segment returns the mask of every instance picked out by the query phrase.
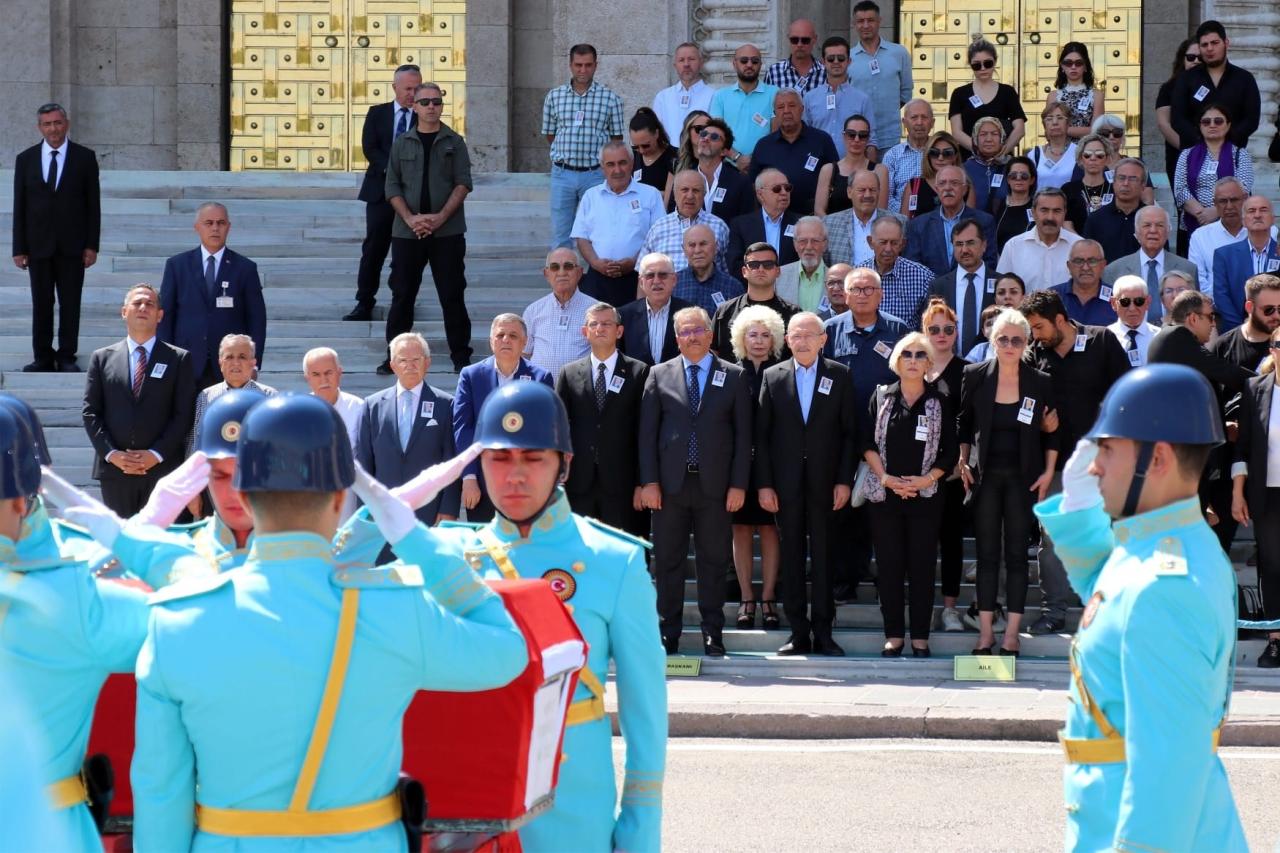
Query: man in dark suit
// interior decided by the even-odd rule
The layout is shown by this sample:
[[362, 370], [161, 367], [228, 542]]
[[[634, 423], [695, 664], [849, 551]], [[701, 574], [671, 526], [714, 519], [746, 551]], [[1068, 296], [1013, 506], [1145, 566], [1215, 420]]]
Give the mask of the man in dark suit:
[[574, 456], [565, 488], [573, 512], [598, 518], [605, 523], [643, 537], [648, 537], [647, 515], [641, 506], [637, 452], [641, 394], [649, 369], [645, 363], [620, 353], [617, 345], [622, 333], [617, 310], [606, 303], [598, 303], [588, 308], [583, 333], [591, 348], [590, 355], [563, 366], [556, 381], [556, 390], [567, 410]]
[[[539, 381], [554, 388], [553, 376], [546, 371], [529, 363], [522, 355], [527, 344], [527, 329], [521, 316], [504, 312], [492, 320], [489, 341], [493, 356], [461, 370], [452, 403], [452, 422], [455, 446], [465, 450], [473, 443], [478, 415], [486, 398], [500, 386], [510, 381]], [[461, 485], [462, 506], [467, 510], [467, 520], [473, 522], [487, 522], [493, 519], [494, 509], [485, 491], [479, 462], [475, 461], [465, 469]]]
[[[397, 336], [390, 344], [391, 363], [397, 379], [395, 386], [368, 396], [363, 404], [355, 454], [360, 464], [380, 482], [389, 487], [400, 486], [431, 465], [453, 458], [455, 449], [451, 418], [452, 396], [424, 382], [431, 361], [428, 345], [420, 333], [408, 332]], [[462, 486], [455, 481], [433, 500], [416, 511], [418, 519], [428, 525], [458, 517]], [[389, 549], [382, 557], [390, 558]]]
[[672, 261], [664, 255], [654, 253], [642, 259], [645, 275], [640, 276], [639, 284], [643, 297], [620, 307], [619, 313], [622, 335], [617, 347], [621, 352], [650, 366], [674, 358], [678, 351], [672, 320], [676, 312], [691, 305], [684, 300], [672, 296], [676, 277]]
[[368, 166], [357, 197], [366, 204], [366, 229], [357, 276], [356, 307], [341, 319], [352, 321], [371, 321], [384, 263], [390, 250], [395, 213], [385, 196], [384, 187], [392, 143], [402, 133], [416, 125], [416, 115], [413, 109], [414, 93], [422, 78], [418, 65], [406, 64], [396, 68], [392, 84], [394, 101], [371, 106], [366, 115], [362, 132], [362, 149]]
[[1253, 276], [1262, 273], [1276, 274], [1280, 269], [1280, 247], [1270, 234], [1275, 219], [1270, 201], [1264, 196], [1252, 195], [1245, 199], [1243, 206], [1243, 222], [1246, 232], [1245, 239], [1221, 246], [1213, 254], [1213, 291], [1211, 295], [1220, 318], [1220, 327], [1226, 329], [1234, 328], [1244, 322], [1245, 282]]
[[751, 181], [731, 164], [724, 164], [724, 154], [733, 147], [733, 132], [721, 118], [712, 118], [707, 121], [694, 146], [698, 160], [697, 168], [704, 178], [707, 188], [706, 202], [711, 202], [707, 211], [727, 223], [737, 216], [753, 212], [757, 204]]
[[730, 221], [730, 241], [727, 256], [728, 271], [745, 284], [746, 280], [743, 271], [743, 263], [747, 247], [760, 242], [768, 242], [778, 254], [778, 263], [780, 267], [800, 259], [794, 245], [794, 227], [800, 216], [789, 211], [791, 186], [784, 174], [776, 169], [765, 169], [755, 178], [755, 193], [761, 209], [736, 217]]
[[[994, 302], [997, 275], [994, 267], [986, 264], [987, 242], [982, 227], [975, 219], [963, 218], [952, 229], [951, 240], [955, 267], [935, 278], [929, 296], [941, 296], [957, 315], [957, 352], [965, 352], [982, 338], [981, 311]], [[921, 316], [925, 305], [921, 305], [915, 316]]]
[[[834, 657], [845, 653], [832, 637], [835, 610], [829, 557], [832, 514], [847, 505], [857, 465], [855, 445], [856, 416], [851, 375], [843, 364], [820, 356], [826, 337], [822, 322], [815, 313], [802, 312], [791, 317], [786, 338], [793, 357], [764, 371], [755, 422], [755, 477], [762, 509], [776, 513], [780, 536], [784, 605], [792, 634], [777, 653], [783, 655], [817, 653]], [[806, 556], [810, 562], [811, 602], [806, 602]]]
[[[45, 140], [19, 153], [14, 166], [13, 230], [12, 247], [14, 265], [29, 272], [32, 296], [32, 338], [34, 361], [22, 368], [27, 372], [79, 371], [76, 360], [84, 270], [95, 263], [99, 246], [100, 222], [100, 195], [98, 165], [93, 151], [68, 140], [69, 119], [64, 108], [52, 103], [38, 108], [38, 128]], [[53, 333], [55, 294], [59, 309], [58, 351], [53, 349]]]
[[682, 624], [686, 561], [691, 532], [694, 538], [695, 568], [704, 654], [723, 657], [725, 580], [732, 566], [731, 514], [741, 508], [750, 476], [752, 408], [748, 383], [741, 368], [711, 354], [711, 321], [704, 309], [690, 306], [677, 314], [674, 321], [681, 356], [652, 367], [645, 384], [641, 405], [639, 459], [643, 506], [655, 511], [653, 521], [654, 561], [661, 635], [668, 655], [677, 653]]
[[939, 203], [935, 209], [913, 219], [908, 224], [906, 257], [929, 268], [938, 276], [956, 267], [952, 246], [946, 235], [946, 223], [966, 218], [974, 218], [982, 228], [986, 245], [983, 260], [988, 269], [995, 270], [997, 261], [994, 218], [984, 212], [965, 205], [969, 183], [965, 172], [961, 167], [947, 166], [939, 169], [935, 180]]
[[183, 459], [184, 441], [192, 423], [195, 389], [188, 352], [158, 340], [157, 327], [163, 315], [158, 294], [152, 286], [142, 283], [128, 290], [121, 312], [128, 332], [125, 340], [94, 351], [88, 368], [82, 414], [84, 426], [96, 453], [91, 476], [99, 481], [104, 503], [121, 517], [129, 517], [142, 509], [158, 479], [175, 468]]
[[226, 334], [244, 334], [253, 339], [257, 366], [261, 367], [264, 355], [267, 318], [261, 282], [255, 262], [225, 247], [231, 224], [227, 210], [221, 203], [207, 202], [196, 211], [195, 229], [200, 238], [201, 246], [169, 258], [166, 262], [160, 293], [162, 315], [157, 334], [161, 340], [188, 351], [197, 387], [202, 388], [221, 382], [223, 377], [218, 362], [218, 345]]

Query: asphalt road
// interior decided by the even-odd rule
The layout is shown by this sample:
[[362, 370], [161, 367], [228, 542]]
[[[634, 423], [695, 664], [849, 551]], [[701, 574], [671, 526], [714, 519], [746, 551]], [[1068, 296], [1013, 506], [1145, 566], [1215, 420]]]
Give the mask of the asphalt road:
[[[709, 740], [673, 739], [669, 743], [664, 799], [664, 851], [890, 851], [900, 853], [923, 851], [1062, 851], [1064, 817], [1061, 789], [1062, 752], [1045, 743], [904, 740], [860, 741]], [[1224, 748], [1222, 753], [1252, 850], [1275, 850], [1280, 834], [1280, 749]], [[615, 763], [620, 773], [624, 751], [621, 740], [615, 737]]]

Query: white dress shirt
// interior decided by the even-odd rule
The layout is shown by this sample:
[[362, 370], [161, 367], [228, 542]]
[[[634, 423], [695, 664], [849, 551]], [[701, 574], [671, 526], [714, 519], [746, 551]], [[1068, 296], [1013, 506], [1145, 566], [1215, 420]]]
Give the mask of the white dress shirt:
[[42, 143], [42, 169], [41, 176], [43, 180], [47, 177], [52, 156], [52, 152], [56, 150], [58, 154], [57, 163], [57, 169], [55, 181], [55, 191], [60, 185], [65, 169], [66, 156], [68, 149], [68, 139], [64, 139], [64, 143], [55, 150], [47, 141]]
[[872, 227], [876, 220], [874, 210], [869, 220], [864, 224], [855, 211], [851, 219], [852, 266], [859, 266], [866, 262], [874, 259], [874, 252], [868, 240], [871, 234]]
[[602, 363], [605, 367], [605, 382], [607, 388], [614, 374], [618, 358], [618, 351], [615, 349], [608, 358], [602, 361], [597, 358], [594, 353], [590, 355], [591, 371], [591, 381], [594, 386], [595, 378]]
[[1055, 244], [1049, 246], [1041, 242], [1037, 229], [1033, 229], [1009, 239], [1001, 253], [997, 266], [998, 273], [1014, 272], [1024, 279], [1027, 293], [1047, 289], [1070, 279], [1067, 263], [1071, 245], [1083, 238], [1063, 228]]
[[226, 250], [225, 246], [216, 252], [211, 254], [203, 244], [200, 246], [201, 256], [201, 265], [200, 270], [202, 279], [208, 266], [209, 259], [211, 256], [214, 260], [214, 273], [216, 278], [221, 267], [222, 260]]
[[[353, 448], [358, 444], [359, 427], [363, 406], [363, 399], [351, 393], [340, 391], [337, 399], [333, 405], [341, 417], [347, 432], [349, 440]], [[358, 500], [353, 490], [347, 489], [340, 516], [340, 523], [345, 523], [357, 509]]]
[[652, 106], [669, 139], [679, 141], [685, 120], [691, 111], [698, 110], [709, 113], [711, 100], [715, 89], [699, 78], [687, 90], [679, 80], [673, 85], [658, 91], [654, 98]]
[[671, 303], [669, 299], [661, 308], [654, 310], [646, 300], [646, 313], [648, 325], [651, 361], [654, 365], [662, 361], [661, 355], [664, 347], [666, 334], [675, 334], [670, 321], [670, 313]]
[[973, 272], [975, 295], [977, 303], [974, 314], [978, 327], [973, 329], [962, 328], [966, 316], [968, 279], [969, 273], [957, 264], [955, 271], [955, 310], [957, 317], [957, 341], [964, 342], [973, 340], [981, 335], [981, 315], [987, 272], [984, 262]]
[[1159, 331], [1159, 327], [1145, 321], [1134, 329], [1138, 333], [1134, 339], [1136, 345], [1135, 356], [1128, 356], [1130, 339], [1129, 332], [1131, 327], [1118, 320], [1107, 327], [1116, 337], [1129, 358], [1131, 366], [1137, 367], [1146, 365], [1148, 349], [1152, 339]]
[[617, 260], [636, 257], [652, 225], [666, 215], [661, 192], [634, 179], [621, 193], [612, 192], [607, 182], [596, 185], [585, 192], [578, 206], [571, 234], [572, 239], [586, 239], [600, 258]]

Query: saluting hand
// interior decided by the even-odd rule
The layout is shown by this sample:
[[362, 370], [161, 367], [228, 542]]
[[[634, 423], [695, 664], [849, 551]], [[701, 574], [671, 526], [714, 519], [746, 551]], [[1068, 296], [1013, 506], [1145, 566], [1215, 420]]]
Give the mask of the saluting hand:
[[478, 442], [472, 445], [451, 459], [429, 467], [402, 485], [391, 489], [391, 494], [403, 501], [409, 506], [416, 510], [425, 506], [435, 499], [441, 491], [457, 480], [465, 468], [481, 454], [483, 449]]

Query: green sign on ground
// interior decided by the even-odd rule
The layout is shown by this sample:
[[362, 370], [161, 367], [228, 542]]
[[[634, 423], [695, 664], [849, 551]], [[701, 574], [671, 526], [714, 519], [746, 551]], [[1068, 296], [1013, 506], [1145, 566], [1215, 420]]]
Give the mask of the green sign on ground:
[[667, 658], [667, 667], [666, 672], [667, 676], [682, 677], [699, 677], [702, 660], [700, 657], [691, 657], [679, 656]]
[[1010, 656], [988, 655], [962, 655], [954, 657], [954, 680], [961, 681], [1016, 681], [1016, 658]]

